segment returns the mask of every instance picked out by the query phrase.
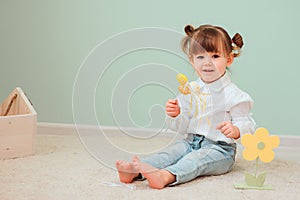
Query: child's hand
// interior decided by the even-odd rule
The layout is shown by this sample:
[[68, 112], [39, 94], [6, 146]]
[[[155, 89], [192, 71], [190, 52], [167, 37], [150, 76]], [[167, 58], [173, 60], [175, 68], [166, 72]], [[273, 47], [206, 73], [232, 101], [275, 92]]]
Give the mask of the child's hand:
[[218, 130], [219, 130], [228, 138], [238, 139], [240, 136], [240, 132], [238, 128], [239, 127], [233, 126], [231, 122], [223, 122], [219, 124], [216, 128]]
[[169, 99], [166, 104], [166, 111], [167, 115], [169, 115], [171, 117], [175, 117], [179, 115], [180, 113], [180, 108], [178, 104], [178, 100], [176, 99], [172, 100], [174, 99]]

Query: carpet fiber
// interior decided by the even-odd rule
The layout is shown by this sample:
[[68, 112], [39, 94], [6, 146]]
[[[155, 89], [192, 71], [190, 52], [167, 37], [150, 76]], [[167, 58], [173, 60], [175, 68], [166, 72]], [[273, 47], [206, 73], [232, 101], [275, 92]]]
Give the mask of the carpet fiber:
[[[188, 183], [182, 184], [174, 187], [170, 187], [160, 190], [156, 190], [149, 188], [146, 181], [142, 181], [131, 184], [120, 184], [115, 170], [105, 166], [92, 157], [85, 149], [81, 143], [79, 137], [75, 134], [37, 134], [36, 154], [34, 156], [0, 161], [0, 200], [25, 199], [94, 199], [141, 199], [145, 200], [150, 199], [273, 199], [300, 199], [300, 166], [299, 161], [284, 160], [284, 157], [276, 158], [271, 163], [259, 165], [259, 172], [267, 171], [267, 175], [266, 184], [274, 186], [274, 190], [266, 190], [262, 191], [254, 190], [236, 190], [233, 185], [236, 183], [243, 183], [244, 171], [254, 172], [255, 162], [250, 162], [243, 160], [239, 155], [233, 169], [230, 173], [218, 176], [211, 176], [201, 177]], [[156, 138], [158, 144], [162, 139]], [[128, 141], [120, 139], [126, 144]]]

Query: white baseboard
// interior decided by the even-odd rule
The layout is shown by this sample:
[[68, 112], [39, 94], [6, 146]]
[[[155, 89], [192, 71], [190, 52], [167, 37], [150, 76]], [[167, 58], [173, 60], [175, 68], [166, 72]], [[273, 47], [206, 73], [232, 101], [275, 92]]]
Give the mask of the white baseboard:
[[[155, 132], [159, 132], [159, 131], [163, 132], [164, 130], [141, 128], [124, 127], [122, 128], [110, 126], [104, 126], [86, 125], [64, 124], [60, 123], [56, 123], [38, 122], [37, 125], [37, 133], [39, 134], [68, 135], [73, 134], [71, 135], [77, 134], [77, 130], [88, 132], [103, 130], [107, 133], [112, 134], [118, 134], [122, 133], [122, 130], [137, 132], [141, 133], [146, 135]], [[300, 150], [300, 136], [288, 135], [279, 135], [280, 139], [280, 147], [285, 148], [299, 148]], [[168, 130], [168, 131], [163, 133], [164, 136], [173, 136], [174, 132]]]

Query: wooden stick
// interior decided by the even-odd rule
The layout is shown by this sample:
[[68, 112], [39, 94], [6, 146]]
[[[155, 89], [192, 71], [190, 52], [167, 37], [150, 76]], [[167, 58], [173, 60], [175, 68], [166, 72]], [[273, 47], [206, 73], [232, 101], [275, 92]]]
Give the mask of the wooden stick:
[[12, 98], [9, 104], [7, 109], [6, 110], [6, 111], [3, 116], [7, 116], [7, 114], [8, 114], [10, 110], [14, 100], [16, 99], [18, 95], [16, 93]]

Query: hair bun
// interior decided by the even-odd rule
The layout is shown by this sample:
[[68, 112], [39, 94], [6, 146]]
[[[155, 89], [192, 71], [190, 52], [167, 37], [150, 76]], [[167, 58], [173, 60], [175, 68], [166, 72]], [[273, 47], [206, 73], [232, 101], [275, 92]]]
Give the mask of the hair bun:
[[194, 28], [192, 25], [186, 25], [184, 29], [185, 32], [187, 36], [192, 37], [193, 34], [195, 29]]
[[242, 48], [242, 47], [244, 44], [242, 37], [239, 33], [236, 33], [232, 39], [233, 42], [237, 47]]

